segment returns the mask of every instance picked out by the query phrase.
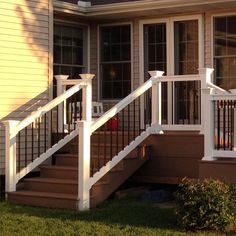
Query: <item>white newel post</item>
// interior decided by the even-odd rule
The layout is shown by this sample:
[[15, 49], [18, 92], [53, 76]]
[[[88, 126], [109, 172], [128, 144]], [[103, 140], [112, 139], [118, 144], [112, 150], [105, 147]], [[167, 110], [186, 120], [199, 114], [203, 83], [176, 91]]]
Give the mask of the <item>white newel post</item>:
[[5, 120], [7, 121], [3, 121], [3, 122], [5, 126], [5, 172], [5, 189], [6, 193], [15, 191], [16, 189], [16, 138], [15, 129], [17, 125], [18, 125], [20, 121], [12, 120]]
[[[58, 131], [61, 133], [63, 133], [63, 123], [66, 124], [66, 102], [64, 102], [64, 107], [61, 103], [58, 107], [58, 125], [59, 123]], [[65, 87], [64, 82], [68, 79], [69, 75], [55, 75], [54, 77], [56, 78], [57, 82], [57, 96], [59, 96], [65, 92]]]
[[78, 121], [79, 133], [79, 144], [78, 159], [79, 157], [78, 166], [78, 209], [81, 211], [89, 209], [90, 205], [90, 192], [89, 194], [90, 189], [89, 185], [90, 173], [90, 131], [92, 115], [92, 78], [95, 76], [92, 74], [81, 74], [80, 77], [85, 81], [85, 85], [83, 86], [82, 97], [82, 121]]
[[204, 134], [204, 155], [203, 160], [214, 160], [213, 152], [214, 148], [214, 105], [210, 98], [212, 90], [212, 89], [209, 88], [207, 84], [208, 82], [212, 82], [212, 74], [214, 70], [215, 69], [207, 68], [202, 68], [204, 69], [199, 69], [199, 73], [202, 77], [201, 82], [201, 124], [202, 128], [201, 133]]
[[152, 125], [161, 125], [162, 121], [162, 96], [161, 89], [162, 85], [160, 80], [158, 79], [163, 76], [164, 72], [162, 71], [150, 71], [148, 72], [152, 78], [153, 85], [152, 86]]

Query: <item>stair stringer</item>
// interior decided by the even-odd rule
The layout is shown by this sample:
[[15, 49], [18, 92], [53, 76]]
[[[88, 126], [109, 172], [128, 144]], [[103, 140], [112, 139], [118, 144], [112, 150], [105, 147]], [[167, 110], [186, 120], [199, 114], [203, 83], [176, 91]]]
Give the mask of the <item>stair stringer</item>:
[[134, 140], [115, 156], [113, 157], [111, 161], [110, 161], [97, 172], [90, 178], [88, 182], [89, 190], [91, 189], [94, 184], [95, 184], [103, 177], [113, 168], [120, 162], [132, 151], [136, 148], [150, 135], [155, 131], [156, 126], [152, 125], [154, 126], [149, 127], [144, 131], [139, 135], [141, 136], [136, 137], [135, 140]]

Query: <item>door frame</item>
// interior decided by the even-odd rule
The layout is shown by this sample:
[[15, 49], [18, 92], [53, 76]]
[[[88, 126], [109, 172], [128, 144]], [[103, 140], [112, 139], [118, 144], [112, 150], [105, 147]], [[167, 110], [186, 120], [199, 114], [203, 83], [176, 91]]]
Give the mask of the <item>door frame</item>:
[[[148, 24], [152, 24], [165, 23], [166, 25], [166, 45], [167, 69], [166, 74], [171, 76], [175, 74], [175, 66], [174, 68], [175, 62], [174, 51], [175, 47], [174, 36], [174, 22], [189, 20], [198, 20], [198, 39], [199, 43], [198, 44], [199, 64], [199, 68], [204, 68], [204, 36], [203, 15], [201, 14], [193, 15], [177, 16], [161, 18], [156, 18], [141, 20], [139, 22], [139, 75], [140, 79], [139, 81], [140, 85], [144, 83], [145, 78], [144, 77], [144, 46], [145, 48], [144, 41], [144, 25]], [[168, 114], [168, 124], [172, 124], [175, 119], [174, 114], [172, 114], [174, 110], [174, 96], [172, 92], [173, 91], [172, 87], [172, 83], [168, 83], [167, 88], [168, 96], [167, 101], [168, 99], [168, 106], [167, 110]], [[141, 108], [143, 109], [144, 105], [142, 104]]]

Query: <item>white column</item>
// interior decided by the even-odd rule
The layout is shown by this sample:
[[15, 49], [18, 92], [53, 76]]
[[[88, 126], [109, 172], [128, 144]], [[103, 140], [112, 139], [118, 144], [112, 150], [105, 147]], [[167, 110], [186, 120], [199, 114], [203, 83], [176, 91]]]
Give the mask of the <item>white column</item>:
[[215, 121], [214, 114], [214, 105], [210, 98], [212, 89], [208, 88], [208, 82], [212, 82], [212, 74], [214, 70], [215, 69], [207, 68], [201, 68], [203, 69], [199, 69], [199, 73], [201, 76], [201, 124], [202, 130], [201, 128], [201, 133], [204, 134], [204, 155], [203, 160], [214, 160], [213, 152], [214, 148], [214, 119]]
[[149, 71], [148, 73], [151, 75], [153, 83], [152, 88], [152, 125], [155, 125], [160, 126], [162, 123], [162, 101], [161, 85], [161, 81], [158, 79], [163, 76], [164, 72], [162, 71]]
[[78, 175], [78, 209], [82, 211], [83, 210], [85, 210], [89, 209], [90, 205], [89, 181], [90, 177], [90, 128], [91, 122], [89, 121], [80, 121], [78, 122], [79, 132], [79, 148]]
[[[59, 123], [58, 131], [61, 133], [63, 133], [63, 123], [66, 124], [66, 101], [65, 101], [63, 106], [62, 102], [58, 107], [58, 125]], [[64, 82], [68, 79], [69, 75], [55, 75], [54, 77], [56, 78], [57, 82], [57, 96], [59, 96], [65, 92], [65, 87]]]
[[3, 121], [3, 122], [5, 126], [5, 172], [5, 189], [6, 193], [15, 191], [16, 189], [16, 138], [15, 129], [18, 124], [21, 121], [11, 120], [5, 120], [7, 121]]
[[94, 74], [80, 74], [80, 76], [85, 83], [85, 86], [83, 87], [82, 96], [82, 120], [91, 121], [92, 117], [92, 80], [94, 76]]

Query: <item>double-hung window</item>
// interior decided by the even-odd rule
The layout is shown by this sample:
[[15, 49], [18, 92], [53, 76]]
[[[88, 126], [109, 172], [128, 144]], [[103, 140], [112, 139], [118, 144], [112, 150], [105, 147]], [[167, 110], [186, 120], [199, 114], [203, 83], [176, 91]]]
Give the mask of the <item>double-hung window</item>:
[[72, 79], [78, 78], [78, 74], [86, 72], [87, 68], [87, 30], [85, 27], [71, 26], [60, 24], [58, 23], [54, 25], [54, 48], [53, 52], [54, 56], [54, 75], [59, 74], [69, 75]]
[[214, 50], [214, 62], [215, 74], [216, 84], [221, 87], [225, 89], [231, 89], [236, 88], [236, 26], [236, 16], [221, 16], [216, 18], [215, 16], [213, 24], [214, 28], [213, 32], [214, 42], [213, 46]]
[[116, 25], [114, 26], [104, 26], [100, 27], [100, 79], [101, 95], [101, 99], [119, 99], [123, 98], [128, 95], [131, 91], [131, 25]]

